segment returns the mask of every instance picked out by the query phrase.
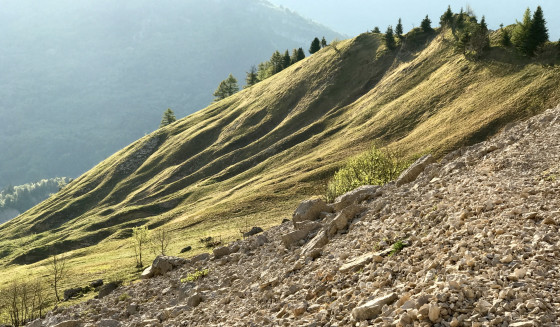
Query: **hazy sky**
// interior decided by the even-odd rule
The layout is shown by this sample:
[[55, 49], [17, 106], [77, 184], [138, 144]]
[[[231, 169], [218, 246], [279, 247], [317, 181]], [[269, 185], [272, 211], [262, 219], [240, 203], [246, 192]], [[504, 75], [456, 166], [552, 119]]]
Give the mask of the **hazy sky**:
[[490, 29], [498, 29], [501, 22], [506, 25], [514, 23], [516, 19], [521, 20], [524, 10], [529, 6], [533, 12], [539, 4], [543, 8], [551, 40], [556, 41], [560, 36], [560, 0], [525, 1], [515, 0], [476, 0], [464, 1], [448, 0], [444, 1], [436, 0], [426, 0], [422, 1], [414, 0], [395, 0], [389, 1], [369, 0], [268, 0], [275, 4], [284, 6], [333, 29], [338, 32], [354, 36], [378, 26], [383, 32], [389, 24], [395, 26], [398, 18], [402, 18], [405, 31], [420, 25], [420, 21], [428, 14], [432, 21], [432, 25], [436, 26], [439, 22], [439, 18], [449, 4], [456, 13], [469, 4], [479, 18], [484, 14]]

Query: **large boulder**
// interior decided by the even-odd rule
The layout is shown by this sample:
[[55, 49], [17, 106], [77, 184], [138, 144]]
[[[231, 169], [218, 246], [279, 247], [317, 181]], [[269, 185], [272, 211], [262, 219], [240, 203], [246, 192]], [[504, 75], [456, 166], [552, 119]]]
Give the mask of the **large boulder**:
[[321, 251], [323, 247], [327, 244], [329, 240], [327, 236], [325, 231], [320, 231], [317, 235], [306, 244], [304, 246], [302, 249], [302, 255], [306, 257], [316, 258], [316, 257], [320, 256]]
[[151, 272], [153, 276], [162, 275], [182, 265], [187, 264], [188, 260], [178, 257], [169, 256], [165, 256], [159, 255], [154, 260], [151, 266]]
[[195, 256], [190, 259], [192, 263], [196, 263], [195, 262], [208, 260], [210, 257], [209, 253], [206, 253], [206, 252]]
[[345, 208], [339, 213], [335, 217], [330, 223], [327, 230], [328, 232], [328, 236], [332, 236], [338, 232], [338, 231], [346, 229], [348, 225], [356, 216], [360, 214], [366, 210], [366, 208], [362, 206], [357, 204], [353, 204]]
[[320, 217], [321, 212], [331, 212], [331, 210], [327, 204], [323, 200], [319, 199], [310, 199], [312, 200], [307, 200], [300, 203], [300, 204], [293, 214], [293, 218], [292, 220], [295, 228], [297, 223], [305, 221], [318, 220]]
[[230, 248], [227, 246], [222, 246], [224, 247], [220, 247], [213, 249], [214, 258], [217, 259], [218, 259], [225, 256], [230, 254], [231, 252]]
[[353, 204], [358, 204], [363, 201], [371, 199], [375, 197], [377, 192], [381, 187], [376, 185], [365, 185], [359, 187], [336, 198], [333, 204], [335, 211], [339, 211]]
[[436, 162], [436, 160], [429, 154], [420, 158], [415, 162], [408, 168], [403, 172], [401, 174], [396, 181], [396, 185], [399, 186], [412, 182], [420, 175], [428, 165]]
[[288, 248], [300, 241], [306, 238], [309, 232], [304, 230], [298, 230], [285, 234], [281, 236], [281, 239], [285, 247]]
[[72, 288], [64, 290], [63, 294], [64, 298], [64, 301], [68, 301], [70, 298], [77, 297], [81, 295], [87, 291], [80, 287], [76, 287], [78, 288]]
[[181, 249], [180, 253], [184, 253], [192, 250], [192, 248], [189, 244], [189, 246], [187, 246], [182, 249]]
[[243, 237], [249, 237], [257, 234], [263, 232], [263, 229], [260, 227], [253, 227], [247, 232], [243, 233]]
[[122, 284], [122, 281], [114, 281], [109, 283], [108, 283], [100, 287], [98, 295], [99, 300], [100, 299], [110, 294]]

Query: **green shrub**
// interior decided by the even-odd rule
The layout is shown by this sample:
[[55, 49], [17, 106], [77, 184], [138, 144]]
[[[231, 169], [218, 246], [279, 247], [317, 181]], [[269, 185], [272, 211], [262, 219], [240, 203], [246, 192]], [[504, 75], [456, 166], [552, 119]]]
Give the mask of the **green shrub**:
[[209, 269], [205, 269], [201, 270], [196, 270], [195, 272], [191, 273], [188, 274], [186, 278], [181, 279], [182, 284], [183, 283], [188, 282], [193, 282], [208, 275], [209, 271]]
[[389, 255], [390, 256], [397, 254], [406, 246], [404, 242], [400, 240], [398, 241], [392, 245], [392, 250]]
[[395, 179], [408, 166], [399, 153], [380, 150], [373, 145], [370, 150], [348, 160], [344, 167], [337, 171], [327, 185], [326, 197], [327, 201], [332, 202], [336, 197], [363, 185], [382, 185]]

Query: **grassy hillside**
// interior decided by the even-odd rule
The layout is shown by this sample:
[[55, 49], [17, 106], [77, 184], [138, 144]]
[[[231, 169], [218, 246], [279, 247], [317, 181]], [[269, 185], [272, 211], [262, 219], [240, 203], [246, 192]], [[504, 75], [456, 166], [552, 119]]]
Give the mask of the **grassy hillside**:
[[134, 254], [127, 241], [133, 226], [147, 225], [151, 230], [163, 225], [172, 230], [174, 241], [170, 252], [175, 255], [184, 245], [193, 245], [195, 253], [205, 250], [198, 238], [209, 236], [226, 240], [240, 236], [239, 230], [255, 225], [270, 226], [289, 216], [299, 201], [310, 196], [322, 194], [327, 180], [345, 159], [367, 148], [373, 142], [400, 149], [410, 156], [428, 152], [440, 156], [455, 148], [482, 140], [510, 122], [528, 117], [560, 103], [560, 66], [545, 67], [538, 62], [517, 56], [507, 49], [493, 47], [482, 60], [470, 61], [452, 47], [451, 36], [422, 33], [413, 29], [397, 50], [386, 50], [380, 34], [364, 34], [329, 47], [252, 87], [146, 136], [110, 157], [71, 183], [59, 193], [15, 219], [0, 226], [0, 261], [9, 273], [25, 271], [43, 275], [45, 260], [51, 253], [68, 252], [72, 268], [70, 285], [122, 273], [134, 273]]
[[0, 63], [0, 154], [0, 188], [58, 176], [76, 177], [128, 144], [157, 129], [163, 112], [171, 107], [178, 117], [183, 117], [207, 106], [213, 99], [212, 94], [222, 80], [232, 72], [242, 86], [250, 66], [269, 59], [274, 51], [302, 47], [307, 50], [312, 38], [325, 36], [329, 41], [342, 36], [287, 10], [278, 8], [263, 0], [222, 1], [218, 0], [168, 0], [164, 4], [148, 0], [122, 0], [117, 2], [106, 0], [47, 0], [39, 2], [31, 0], [3, 0], [0, 15]]

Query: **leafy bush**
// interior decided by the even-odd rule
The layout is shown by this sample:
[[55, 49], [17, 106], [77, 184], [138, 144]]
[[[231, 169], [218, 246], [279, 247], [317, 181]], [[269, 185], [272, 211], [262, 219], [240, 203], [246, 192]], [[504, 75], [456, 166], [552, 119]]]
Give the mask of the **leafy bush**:
[[390, 256], [397, 254], [404, 249], [405, 245], [406, 246], [404, 242], [400, 240], [398, 241], [392, 245], [392, 252], [391, 250]]
[[381, 151], [373, 145], [370, 150], [348, 160], [344, 167], [337, 171], [327, 186], [326, 200], [331, 202], [338, 196], [363, 185], [382, 185], [395, 179], [407, 166], [401, 154], [397, 152]]
[[181, 282], [185, 283], [186, 282], [193, 282], [208, 275], [209, 271], [209, 269], [205, 269], [201, 270], [196, 270], [195, 272], [191, 273], [188, 274], [186, 278], [181, 279]]

